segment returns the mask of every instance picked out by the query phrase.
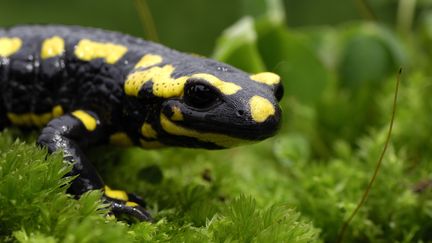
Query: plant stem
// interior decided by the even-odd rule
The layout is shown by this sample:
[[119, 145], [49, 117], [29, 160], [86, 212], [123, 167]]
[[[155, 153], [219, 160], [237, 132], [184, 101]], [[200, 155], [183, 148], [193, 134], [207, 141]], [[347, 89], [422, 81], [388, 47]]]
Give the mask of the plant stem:
[[416, 0], [400, 0], [399, 2], [397, 16], [397, 27], [401, 34], [407, 34], [410, 32], [412, 25], [415, 13]]
[[377, 17], [367, 0], [356, 0], [356, 5], [360, 14], [365, 18], [365, 19], [373, 21], [377, 21]]
[[337, 243], [342, 243], [346, 230], [356, 214], [366, 201], [373, 185], [376, 179], [382, 164], [383, 159], [386, 151], [390, 142], [391, 135], [396, 111], [398, 94], [400, 82], [402, 70], [402, 68], [400, 68], [398, 73], [397, 78], [394, 96], [393, 102], [392, 113], [390, 123], [385, 142], [384, 147], [377, 162], [374, 172], [360, 201], [357, 206], [348, 219], [344, 223], [338, 235]]
[[137, 9], [138, 14], [145, 33], [146, 33], [148, 41], [149, 40], [153, 40], [151, 41], [159, 42], [158, 34], [157, 33], [153, 18], [150, 10], [146, 1], [147, 0], [134, 0], [134, 3]]

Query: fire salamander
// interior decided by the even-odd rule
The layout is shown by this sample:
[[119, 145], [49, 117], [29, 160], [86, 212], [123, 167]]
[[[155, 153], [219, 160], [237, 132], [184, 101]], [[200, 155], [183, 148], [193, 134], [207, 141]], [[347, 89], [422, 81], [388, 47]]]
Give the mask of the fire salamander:
[[106, 201], [115, 215], [126, 214], [141, 220], [151, 220], [150, 214], [145, 209], [142, 199], [134, 194], [111, 189], [105, 184], [83, 152], [86, 147], [107, 143], [128, 146], [136, 145], [145, 148], [156, 148], [168, 146], [220, 149], [258, 141], [274, 135], [279, 126], [281, 114], [279, 104], [283, 91], [279, 76], [273, 73], [265, 72], [251, 75], [226, 64], [209, 59], [181, 53], [163, 46], [127, 35], [99, 29], [74, 26], [42, 26], [32, 25], [0, 29], [0, 131], [10, 125], [22, 127], [38, 127], [42, 129], [36, 143], [47, 148], [50, 153], [59, 150], [64, 152], [64, 160], [74, 165], [68, 176], [78, 176], [67, 191], [76, 196], [90, 190], [102, 190]]

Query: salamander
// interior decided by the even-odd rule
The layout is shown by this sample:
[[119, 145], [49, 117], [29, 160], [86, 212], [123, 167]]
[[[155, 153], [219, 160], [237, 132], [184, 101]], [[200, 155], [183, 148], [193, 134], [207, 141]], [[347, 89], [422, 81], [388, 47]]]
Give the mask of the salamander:
[[102, 190], [106, 201], [115, 215], [126, 214], [141, 220], [151, 220], [142, 199], [137, 195], [120, 190], [113, 190], [105, 184], [83, 151], [89, 147], [110, 143], [122, 146], [139, 146], [145, 148], [156, 148], [170, 146], [194, 148], [221, 149], [259, 141], [273, 136], [279, 128], [281, 115], [279, 103], [283, 95], [283, 88], [279, 75], [269, 72], [250, 74], [229, 65], [206, 58], [182, 53], [152, 42], [120, 33], [90, 27], [50, 25], [29, 25], [0, 29], [0, 131], [9, 126], [41, 128], [37, 144], [47, 148], [49, 153], [63, 150], [64, 161], [73, 165], [69, 176], [76, 176], [67, 192], [78, 197], [89, 190]]

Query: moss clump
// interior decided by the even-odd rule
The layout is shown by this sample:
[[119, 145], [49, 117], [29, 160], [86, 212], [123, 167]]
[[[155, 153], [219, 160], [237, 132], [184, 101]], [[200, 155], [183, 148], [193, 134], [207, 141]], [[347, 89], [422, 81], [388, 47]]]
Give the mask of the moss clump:
[[[158, 221], [154, 224], [143, 222], [129, 225], [106, 214], [110, 211], [100, 200], [101, 193], [97, 191], [86, 193], [77, 201], [65, 192], [71, 179], [63, 176], [71, 169], [62, 160], [61, 154], [47, 155], [46, 150], [14, 139], [10, 132], [2, 132], [0, 136], [0, 240], [5, 241], [36, 242], [182, 242], [249, 241], [257, 242], [266, 239], [277, 243], [280, 239], [289, 239], [300, 242], [309, 242], [318, 241], [318, 230], [301, 218], [299, 213], [285, 205], [274, 205], [268, 208], [258, 207], [256, 201], [251, 197], [244, 196], [234, 197], [228, 203], [214, 198], [216, 187], [194, 183], [187, 185], [177, 182], [184, 180], [172, 178], [157, 184], [140, 181], [137, 185], [148, 184], [141, 189], [147, 190], [152, 210]], [[137, 175], [127, 171], [133, 181]], [[122, 165], [117, 169], [124, 170]]]

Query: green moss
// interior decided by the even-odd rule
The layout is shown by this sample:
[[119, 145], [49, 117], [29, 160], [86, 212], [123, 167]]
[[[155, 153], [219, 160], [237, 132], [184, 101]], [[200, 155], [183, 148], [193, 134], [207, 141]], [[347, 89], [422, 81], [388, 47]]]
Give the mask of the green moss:
[[[238, 197], [224, 190], [225, 179], [210, 178], [216, 175], [208, 175], [206, 180], [202, 179], [201, 170], [209, 165], [192, 161], [211, 159], [210, 154], [198, 156], [193, 151], [187, 151], [177, 158], [183, 160], [188, 153], [193, 159], [185, 164], [198, 164], [186, 170], [179, 165], [180, 161], [167, 160], [174, 152], [169, 150], [162, 152], [149, 152], [147, 156], [136, 156], [143, 154], [134, 150], [117, 152], [123, 155], [120, 159], [130, 161], [114, 167], [112, 172], [104, 169], [107, 181], [119, 181], [113, 184], [128, 184], [130, 189], [136, 189], [144, 195], [148, 195], [147, 200], [154, 215], [158, 221], [154, 224], [145, 222], [129, 225], [108, 215], [108, 208], [100, 202], [101, 193], [97, 191], [84, 194], [78, 201], [64, 192], [72, 179], [63, 177], [71, 169], [62, 162], [61, 154], [47, 155], [45, 150], [24, 142], [16, 141], [11, 133], [7, 131], [0, 134], [0, 236], [2, 241], [39, 242], [144, 242], [166, 241], [177, 242], [258, 241], [265, 239], [276, 242], [282, 239], [291, 239], [301, 242], [318, 241], [318, 230], [301, 218], [299, 213], [286, 205], [276, 204], [267, 208], [257, 206], [256, 200], [251, 197], [242, 196]], [[139, 170], [130, 170], [134, 167], [144, 169], [157, 161], [165, 174], [160, 183], [141, 181]], [[112, 157], [106, 154], [105, 163]], [[118, 178], [122, 171], [127, 176]], [[147, 158], [148, 163], [138, 163]]]
[[[170, 149], [151, 151], [102, 147], [90, 151], [90, 157], [109, 186], [133, 192], [143, 196], [156, 222], [127, 223], [106, 214], [110, 211], [100, 200], [101, 192], [88, 192], [77, 201], [65, 192], [72, 178], [64, 178], [70, 167], [64, 164], [61, 154], [47, 155], [46, 150], [34, 147], [35, 134], [28, 136], [15, 131], [0, 132], [0, 241], [13, 242], [218, 242], [335, 242], [341, 226], [355, 208], [364, 192], [383, 146], [390, 114], [398, 65], [412, 65], [404, 69], [393, 136], [377, 180], [367, 201], [349, 227], [345, 238], [346, 242], [432, 242], [432, 220], [432, 122], [430, 53], [423, 53], [431, 39], [427, 33], [413, 33], [408, 41], [378, 23], [360, 22], [342, 26], [304, 29], [288, 29], [283, 23], [283, 14], [278, 1], [243, 1], [251, 5], [247, 12], [257, 17], [247, 19], [248, 25], [240, 25], [242, 34], [254, 37], [232, 42], [228, 33], [218, 44], [219, 52], [216, 56], [249, 70], [259, 71], [264, 68], [280, 74], [287, 90], [285, 98], [280, 102], [284, 112], [282, 128], [277, 137], [255, 145], [221, 151]], [[261, 6], [264, 2], [269, 4], [266, 9]], [[27, 142], [15, 141], [19, 137]]]
[[106, 206], [100, 203], [100, 192], [91, 192], [84, 195], [77, 201], [65, 193], [67, 186], [72, 179], [63, 177], [71, 169], [63, 162], [61, 153], [47, 156], [46, 150], [18, 141], [13, 142], [10, 132], [1, 133], [0, 141], [0, 236], [5, 242], [14, 239], [25, 242], [40, 242], [44, 241], [59, 242], [91, 242], [95, 240], [121, 240], [127, 236], [127, 228], [125, 224], [115, 222], [113, 218], [106, 218], [107, 210]]

